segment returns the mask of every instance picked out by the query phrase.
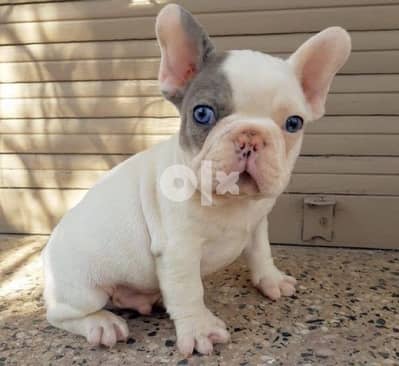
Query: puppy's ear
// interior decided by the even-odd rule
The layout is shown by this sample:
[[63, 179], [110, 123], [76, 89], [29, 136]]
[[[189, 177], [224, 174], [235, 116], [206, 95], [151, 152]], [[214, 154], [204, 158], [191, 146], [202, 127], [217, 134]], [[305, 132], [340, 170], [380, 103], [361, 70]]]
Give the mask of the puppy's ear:
[[214, 48], [207, 34], [188, 11], [178, 5], [170, 4], [161, 9], [156, 21], [156, 34], [161, 50], [161, 60], [159, 74], [159, 78], [161, 89], [166, 98], [179, 105], [182, 99], [185, 90], [191, 81], [201, 69], [204, 63], [210, 55], [214, 52]]
[[337, 27], [332, 27], [324, 30], [311, 38], [298, 48], [298, 50], [287, 60], [293, 67], [296, 74], [300, 82], [306, 99], [312, 113], [312, 120], [316, 120], [324, 115], [326, 98], [332, 81], [334, 76], [345, 63], [350, 55], [351, 47], [351, 40], [349, 35], [343, 28]]

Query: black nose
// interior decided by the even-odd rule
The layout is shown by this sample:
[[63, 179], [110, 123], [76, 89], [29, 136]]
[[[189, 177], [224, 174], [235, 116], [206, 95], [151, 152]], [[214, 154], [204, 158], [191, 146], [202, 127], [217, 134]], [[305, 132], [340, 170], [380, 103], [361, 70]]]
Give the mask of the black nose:
[[245, 147], [240, 147], [240, 151], [241, 149], [239, 156], [240, 154], [241, 158], [248, 159], [250, 156], [254, 148], [247, 145], [243, 146]]

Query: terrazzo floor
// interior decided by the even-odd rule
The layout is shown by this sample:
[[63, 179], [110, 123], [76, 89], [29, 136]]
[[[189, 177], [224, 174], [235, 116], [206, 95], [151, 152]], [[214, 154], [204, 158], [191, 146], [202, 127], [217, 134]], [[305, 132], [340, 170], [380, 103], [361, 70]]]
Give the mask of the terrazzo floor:
[[41, 268], [38, 254], [46, 241], [43, 237], [2, 236], [0, 240], [0, 365], [208, 365], [290, 365], [399, 365], [399, 252], [283, 246], [273, 246], [275, 261], [279, 267], [295, 276], [299, 283], [296, 295], [273, 302], [264, 298], [251, 286], [247, 269], [241, 260], [205, 281], [207, 305], [227, 323], [233, 338], [229, 345], [218, 345], [212, 356], [195, 355], [186, 360], [176, 351], [173, 324], [162, 309], [156, 309], [152, 316], [140, 316], [132, 311], [119, 311], [128, 322], [131, 335], [126, 343], [120, 343], [112, 349], [90, 347], [83, 338], [54, 328], [46, 322], [43, 308]]

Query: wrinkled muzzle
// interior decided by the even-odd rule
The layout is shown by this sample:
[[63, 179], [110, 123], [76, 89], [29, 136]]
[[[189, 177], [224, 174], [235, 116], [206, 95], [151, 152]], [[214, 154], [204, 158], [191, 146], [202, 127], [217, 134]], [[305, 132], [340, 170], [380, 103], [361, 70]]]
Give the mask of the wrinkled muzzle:
[[201, 151], [193, 160], [193, 168], [196, 173], [202, 188], [206, 187], [210, 188], [213, 194], [230, 196], [257, 195], [275, 197], [282, 193], [288, 182], [290, 173], [287, 161], [284, 136], [280, 128], [271, 119], [257, 119], [252, 120], [247, 118], [219, 122], [208, 136]]

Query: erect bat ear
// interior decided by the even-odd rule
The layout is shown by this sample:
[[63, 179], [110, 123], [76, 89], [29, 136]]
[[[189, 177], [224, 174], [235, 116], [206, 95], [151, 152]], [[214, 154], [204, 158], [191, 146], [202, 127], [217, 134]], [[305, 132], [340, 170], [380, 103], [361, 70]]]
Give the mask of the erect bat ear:
[[207, 59], [214, 51], [214, 47], [207, 34], [201, 26], [187, 10], [175, 4], [169, 4], [162, 9], [158, 15], [156, 22], [156, 34], [161, 50], [161, 60], [159, 74], [159, 80], [162, 93], [170, 100], [176, 104], [180, 103], [186, 89], [190, 82], [198, 73]]
[[293, 67], [296, 74], [300, 82], [306, 99], [312, 113], [312, 120], [316, 120], [324, 115], [327, 95], [334, 76], [345, 63], [350, 55], [351, 47], [351, 40], [349, 35], [343, 28], [337, 27], [330, 27], [312, 37], [299, 47], [295, 53], [291, 55], [288, 61]]

